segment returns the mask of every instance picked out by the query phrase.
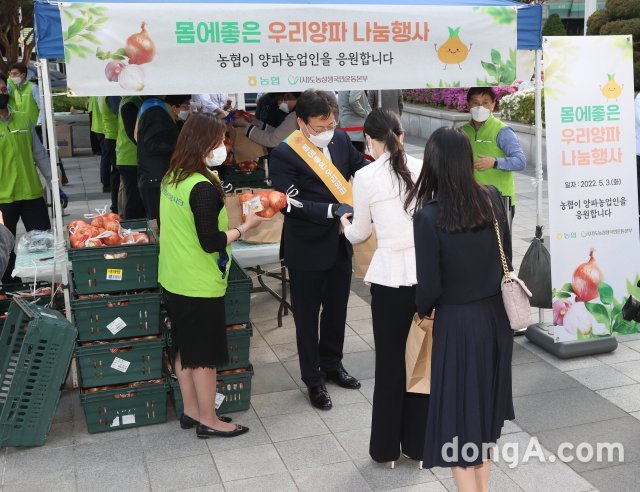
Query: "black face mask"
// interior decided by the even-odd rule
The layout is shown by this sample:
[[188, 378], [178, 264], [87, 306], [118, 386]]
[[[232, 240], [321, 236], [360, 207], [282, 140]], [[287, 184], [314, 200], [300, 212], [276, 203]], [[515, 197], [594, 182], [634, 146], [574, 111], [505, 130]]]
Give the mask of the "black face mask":
[[9, 95], [7, 94], [0, 94], [0, 109], [6, 109], [8, 105], [9, 99]]

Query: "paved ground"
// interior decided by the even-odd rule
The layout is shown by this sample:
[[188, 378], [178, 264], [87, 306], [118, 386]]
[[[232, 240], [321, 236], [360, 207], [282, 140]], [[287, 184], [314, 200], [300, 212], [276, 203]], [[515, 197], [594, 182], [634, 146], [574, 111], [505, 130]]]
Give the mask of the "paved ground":
[[[64, 391], [47, 444], [37, 449], [0, 449], [0, 491], [99, 491], [188, 490], [211, 491], [358, 491], [362, 490], [455, 491], [455, 486], [447, 469], [419, 470], [415, 462], [403, 460], [394, 469], [373, 463], [368, 456], [368, 446], [375, 357], [368, 289], [360, 280], [354, 280], [350, 297], [344, 366], [364, 384], [360, 391], [348, 391], [329, 385], [335, 408], [328, 412], [315, 411], [308, 403], [300, 380], [292, 319], [288, 315], [282, 328], [276, 328], [276, 302], [267, 294], [255, 294], [252, 300], [252, 318], [256, 329], [252, 340], [251, 357], [255, 372], [251, 410], [233, 417], [252, 429], [247, 435], [233, 439], [196, 440], [193, 432], [180, 430], [172, 408], [166, 424], [94, 435], [88, 434], [76, 390]], [[569, 463], [532, 461], [511, 468], [503, 460], [491, 469], [491, 491], [523, 491], [540, 492], [637, 491], [640, 472], [640, 337], [625, 337], [614, 354], [563, 361], [543, 352], [520, 336], [514, 343], [513, 382], [516, 422], [506, 424], [501, 444], [518, 444], [521, 457], [531, 437], [537, 437], [548, 458], [561, 442], [622, 442], [625, 447], [625, 463]], [[96, 158], [86, 157], [65, 160], [71, 185], [65, 188], [71, 199], [68, 219], [108, 203], [108, 197], [99, 190]], [[516, 267], [527, 248], [535, 226], [535, 196], [530, 171], [517, 177], [518, 207], [514, 225], [514, 249]], [[423, 143], [409, 139], [408, 150], [419, 157]]]

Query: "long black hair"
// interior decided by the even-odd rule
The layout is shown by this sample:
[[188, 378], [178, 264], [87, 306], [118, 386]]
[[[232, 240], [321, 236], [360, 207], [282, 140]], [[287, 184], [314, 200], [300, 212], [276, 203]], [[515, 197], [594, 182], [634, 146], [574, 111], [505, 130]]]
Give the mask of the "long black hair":
[[390, 155], [389, 162], [394, 173], [398, 179], [399, 192], [402, 196], [403, 188], [405, 197], [404, 204], [404, 208], [407, 212], [411, 202], [409, 195], [414, 188], [414, 184], [411, 173], [407, 165], [407, 158], [400, 138], [404, 132], [399, 117], [393, 112], [388, 109], [382, 108], [376, 108], [369, 113], [364, 123], [364, 128], [363, 132], [371, 138], [384, 143], [385, 149]]
[[493, 224], [494, 216], [499, 222], [505, 219], [501, 203], [492, 198], [494, 193], [476, 181], [473, 174], [473, 157], [471, 145], [466, 135], [457, 130], [449, 128], [440, 128], [432, 134], [425, 147], [423, 167], [415, 187], [407, 198], [416, 200], [417, 211], [433, 198], [437, 198], [440, 213], [437, 225], [444, 231], [450, 233], [478, 230]]

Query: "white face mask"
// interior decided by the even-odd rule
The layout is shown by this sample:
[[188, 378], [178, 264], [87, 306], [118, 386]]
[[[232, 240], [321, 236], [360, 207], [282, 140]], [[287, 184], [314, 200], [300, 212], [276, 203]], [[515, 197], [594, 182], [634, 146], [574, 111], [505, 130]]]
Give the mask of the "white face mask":
[[307, 131], [309, 140], [315, 145], [320, 148], [326, 147], [330, 143], [333, 138], [334, 134], [334, 130], [328, 130], [323, 132], [316, 135], [312, 135], [309, 131], [307, 126]]
[[284, 101], [278, 105], [280, 110], [281, 111], [288, 114], [290, 111], [288, 104], [286, 101]]
[[485, 122], [491, 115], [491, 110], [483, 106], [476, 106], [469, 109], [473, 120], [479, 122]]
[[181, 110], [178, 114], [178, 118], [183, 121], [187, 121], [186, 120], [189, 116], [190, 112], [187, 110]]
[[212, 169], [219, 166], [223, 164], [227, 157], [227, 150], [224, 144], [214, 149], [205, 157], [205, 161], [206, 165], [209, 169]]
[[14, 77], [11, 78], [11, 79], [14, 83], [17, 86], [21, 85], [22, 81], [22, 77], [18, 76]]
[[377, 160], [378, 156], [375, 155], [374, 152], [371, 138], [367, 136], [366, 138], [366, 142], [365, 153], [366, 154], [372, 157], [376, 160]]

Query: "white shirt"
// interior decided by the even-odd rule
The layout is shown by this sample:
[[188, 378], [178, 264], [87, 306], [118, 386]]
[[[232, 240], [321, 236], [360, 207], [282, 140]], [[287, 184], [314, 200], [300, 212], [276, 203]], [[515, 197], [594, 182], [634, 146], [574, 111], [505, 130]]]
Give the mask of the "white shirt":
[[210, 94], [196, 94], [192, 95], [192, 104], [195, 108], [207, 113], [213, 113], [217, 110], [224, 110], [224, 107], [228, 98], [226, 93], [212, 93]]
[[636, 141], [636, 154], [640, 156], [640, 92], [635, 99], [635, 119]]
[[[345, 229], [345, 235], [352, 244], [357, 244], [368, 239], [372, 231], [372, 221], [375, 226], [377, 241], [377, 247], [364, 280], [367, 283], [373, 283], [390, 287], [411, 286], [416, 284], [416, 264], [412, 216], [404, 210], [404, 192], [400, 194], [398, 180], [389, 163], [389, 154], [385, 153], [380, 158], [356, 172], [353, 184], [354, 205], [353, 224]], [[407, 165], [411, 173], [415, 184], [422, 167], [422, 161], [407, 155]]]

